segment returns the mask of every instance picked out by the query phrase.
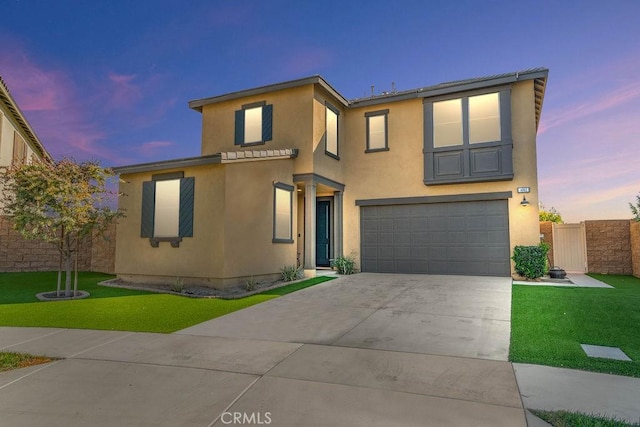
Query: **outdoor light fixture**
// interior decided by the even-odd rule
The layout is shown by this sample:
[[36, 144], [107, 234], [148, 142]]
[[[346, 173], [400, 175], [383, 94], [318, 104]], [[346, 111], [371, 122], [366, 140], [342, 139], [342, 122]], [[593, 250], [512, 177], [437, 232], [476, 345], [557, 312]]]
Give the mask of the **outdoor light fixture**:
[[529, 193], [530, 191], [530, 187], [518, 187], [517, 190], [517, 192], [523, 194], [523, 199], [520, 203], [521, 206], [525, 207], [529, 205], [530, 203], [526, 198], [526, 193]]

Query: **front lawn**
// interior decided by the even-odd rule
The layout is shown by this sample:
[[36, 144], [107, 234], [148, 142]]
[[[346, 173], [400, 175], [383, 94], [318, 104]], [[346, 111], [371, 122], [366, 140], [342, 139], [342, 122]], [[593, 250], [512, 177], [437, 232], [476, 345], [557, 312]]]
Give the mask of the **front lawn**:
[[49, 327], [170, 333], [277, 297], [331, 279], [327, 277], [318, 277], [244, 298], [232, 300], [191, 298], [174, 295], [99, 286], [98, 282], [114, 277], [97, 273], [80, 273], [78, 289], [87, 291], [91, 294], [89, 298], [78, 300], [47, 302], [39, 302], [34, 294], [55, 290], [57, 274], [53, 272], [39, 273], [0, 273], [0, 326]]
[[[593, 274], [593, 277], [614, 287], [616, 289], [598, 288], [578, 288], [514, 285], [512, 295], [512, 310], [510, 360], [514, 362], [545, 365], [640, 377], [640, 279], [630, 276]], [[579, 344], [587, 344], [618, 347], [631, 358], [631, 362], [587, 357]]]

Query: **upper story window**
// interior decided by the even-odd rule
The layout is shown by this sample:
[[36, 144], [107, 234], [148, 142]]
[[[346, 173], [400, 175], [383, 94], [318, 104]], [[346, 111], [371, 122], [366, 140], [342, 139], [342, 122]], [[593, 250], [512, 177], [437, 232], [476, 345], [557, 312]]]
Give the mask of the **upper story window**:
[[367, 141], [366, 152], [388, 151], [388, 131], [387, 127], [388, 123], [388, 114], [389, 110], [382, 110], [365, 113], [366, 123], [366, 135]]
[[328, 103], [326, 103], [326, 119], [325, 142], [325, 153], [330, 156], [339, 159], [339, 128], [338, 124], [339, 110]]
[[479, 143], [497, 141], [501, 140], [500, 106], [499, 93], [491, 93], [482, 95], [468, 97], [469, 131], [469, 143]]
[[498, 91], [487, 93], [477, 92], [464, 97], [429, 99], [424, 101], [424, 125], [425, 185], [446, 183], [503, 180], [513, 179], [510, 92], [509, 87]]
[[241, 110], [235, 111], [235, 145], [260, 145], [272, 139], [273, 105], [267, 105], [265, 101], [243, 105]]
[[141, 237], [149, 237], [153, 247], [157, 247], [160, 241], [169, 241], [173, 247], [178, 247], [183, 237], [193, 237], [193, 226], [195, 177], [189, 177], [185, 178], [183, 172], [154, 175], [151, 181], [143, 182], [142, 197]]

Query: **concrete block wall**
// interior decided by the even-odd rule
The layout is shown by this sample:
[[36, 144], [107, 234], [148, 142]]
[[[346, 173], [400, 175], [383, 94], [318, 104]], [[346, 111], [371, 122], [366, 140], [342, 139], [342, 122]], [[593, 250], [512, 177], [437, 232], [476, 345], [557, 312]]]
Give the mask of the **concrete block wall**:
[[90, 271], [99, 272], [111, 274], [115, 274], [115, 253], [116, 225], [112, 224], [102, 235], [95, 235], [93, 240], [91, 243], [91, 260]]
[[550, 266], [554, 266], [553, 247], [553, 223], [549, 221], [540, 222], [540, 227], [541, 241], [547, 243], [550, 247], [548, 255]]
[[[0, 272], [52, 271], [58, 270], [59, 264], [59, 253], [54, 244], [36, 240], [27, 240], [14, 230], [10, 218], [0, 215]], [[104, 243], [87, 239], [81, 242], [78, 263], [79, 271], [97, 271], [109, 273], [113, 273], [115, 260], [115, 228], [109, 232], [114, 236], [110, 242]]]
[[634, 276], [640, 278], [640, 222], [632, 221], [630, 227], [630, 237], [632, 260], [632, 271]]
[[[596, 273], [634, 275], [640, 278], [640, 223], [628, 220], [584, 220], [585, 228], [588, 273]], [[553, 231], [551, 222], [540, 222], [540, 233], [544, 235], [543, 241], [547, 242], [551, 247], [550, 254], [551, 261], [553, 266]]]
[[585, 222], [585, 226], [587, 253], [587, 263], [589, 272], [595, 273], [616, 274], [623, 274], [628, 275], [632, 274], [630, 232], [630, 220], [591, 220]]

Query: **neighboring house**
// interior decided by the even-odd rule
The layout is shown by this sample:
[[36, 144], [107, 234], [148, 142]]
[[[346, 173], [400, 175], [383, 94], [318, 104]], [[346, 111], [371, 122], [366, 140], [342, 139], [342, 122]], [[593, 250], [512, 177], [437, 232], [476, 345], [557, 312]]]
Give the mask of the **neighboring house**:
[[[0, 76], [0, 169], [9, 167], [13, 164], [23, 164], [34, 159], [38, 159], [48, 161], [52, 161], [52, 157], [44, 147], [33, 130], [10, 93], [3, 79]], [[0, 198], [0, 208], [2, 202]]]
[[28, 122], [10, 93], [4, 81], [0, 78], [0, 167], [7, 167], [15, 163], [19, 164], [27, 162], [34, 158], [43, 159], [47, 161], [52, 161], [51, 157], [42, 144]]
[[[510, 256], [515, 245], [530, 245], [539, 243], [536, 138], [548, 72], [545, 68], [454, 82], [348, 101], [321, 77], [317, 76], [191, 101], [188, 106], [202, 114], [202, 156], [114, 168], [122, 177], [120, 207], [128, 211], [117, 230], [116, 273], [124, 279], [143, 282], [172, 281], [178, 276], [187, 282], [226, 287], [253, 278], [273, 277], [282, 266], [300, 263], [310, 275], [339, 255], [354, 254], [361, 271], [382, 272], [510, 276], [512, 270]], [[528, 187], [528, 207], [522, 206], [518, 187]]]

